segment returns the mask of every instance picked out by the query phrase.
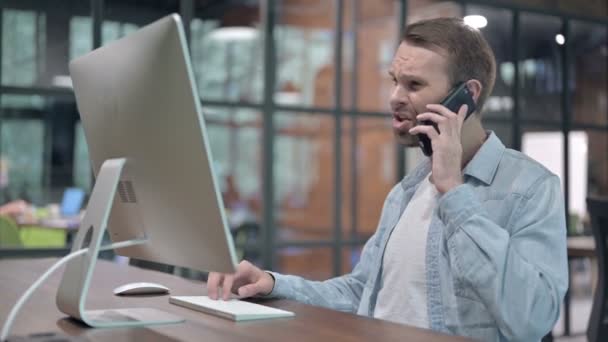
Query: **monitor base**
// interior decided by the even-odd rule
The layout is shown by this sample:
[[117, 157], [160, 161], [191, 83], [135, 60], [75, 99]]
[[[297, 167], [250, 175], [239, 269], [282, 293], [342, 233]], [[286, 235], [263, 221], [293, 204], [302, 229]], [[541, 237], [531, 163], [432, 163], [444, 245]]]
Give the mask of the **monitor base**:
[[[184, 322], [183, 318], [157, 309], [143, 308], [92, 310], [85, 310], [86, 299], [95, 265], [97, 261], [103, 237], [106, 230], [110, 213], [120, 179], [126, 162], [125, 158], [107, 159], [101, 167], [81, 224], [72, 246], [72, 253], [88, 248], [87, 252], [69, 261], [66, 266], [57, 293], [56, 302], [60, 311], [92, 327], [104, 328], [169, 324]], [[145, 243], [145, 236], [140, 240]], [[108, 291], [108, 295], [112, 295], [112, 291]]]
[[185, 321], [182, 317], [160, 310], [152, 308], [123, 308], [119, 309], [91, 310], [85, 311], [86, 321], [85, 323], [91, 326], [100, 327], [118, 327], [137, 326], [150, 325], [171, 324], [180, 323]]

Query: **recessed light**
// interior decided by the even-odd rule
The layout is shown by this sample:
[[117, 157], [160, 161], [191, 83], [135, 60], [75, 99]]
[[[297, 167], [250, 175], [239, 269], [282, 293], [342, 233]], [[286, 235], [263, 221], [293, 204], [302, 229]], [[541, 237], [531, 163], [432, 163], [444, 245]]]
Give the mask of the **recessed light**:
[[480, 15], [468, 15], [464, 17], [464, 20], [465, 24], [474, 28], [479, 29], [486, 27], [488, 22], [486, 18], [484, 16]]

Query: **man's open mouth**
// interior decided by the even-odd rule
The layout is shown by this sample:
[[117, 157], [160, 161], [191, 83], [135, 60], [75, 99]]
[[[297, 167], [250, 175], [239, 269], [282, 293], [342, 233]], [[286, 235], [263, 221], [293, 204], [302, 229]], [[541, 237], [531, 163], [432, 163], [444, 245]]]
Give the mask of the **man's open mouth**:
[[398, 113], [393, 113], [393, 117], [396, 121], [401, 122], [408, 121], [412, 121], [405, 115], [401, 115]]

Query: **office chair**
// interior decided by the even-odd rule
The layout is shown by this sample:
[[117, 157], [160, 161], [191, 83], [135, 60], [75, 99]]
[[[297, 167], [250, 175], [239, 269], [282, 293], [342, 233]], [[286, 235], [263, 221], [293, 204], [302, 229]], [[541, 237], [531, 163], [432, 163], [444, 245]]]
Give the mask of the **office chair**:
[[235, 248], [237, 256], [237, 260], [247, 260], [253, 263], [255, 263], [259, 257], [256, 245], [260, 228], [257, 223], [247, 221], [233, 229], [232, 233], [235, 245]]
[[596, 255], [598, 259], [598, 278], [595, 291], [590, 319], [588, 324], [587, 333], [587, 337], [590, 342], [608, 341], [608, 306], [607, 299], [608, 290], [606, 287], [608, 284], [607, 280], [608, 274], [607, 270], [608, 254], [608, 197], [604, 198], [587, 198], [587, 205], [591, 220], [591, 225], [596, 247]]

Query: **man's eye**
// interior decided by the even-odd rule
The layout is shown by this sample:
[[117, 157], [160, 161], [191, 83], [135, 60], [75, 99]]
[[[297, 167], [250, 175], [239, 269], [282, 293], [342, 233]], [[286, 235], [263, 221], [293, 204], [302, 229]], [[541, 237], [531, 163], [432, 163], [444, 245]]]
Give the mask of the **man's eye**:
[[421, 85], [419, 82], [413, 81], [409, 83], [409, 88], [413, 90], [419, 89]]

